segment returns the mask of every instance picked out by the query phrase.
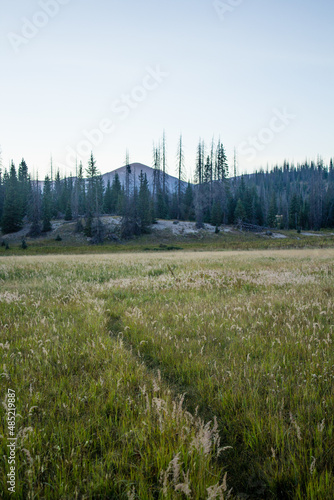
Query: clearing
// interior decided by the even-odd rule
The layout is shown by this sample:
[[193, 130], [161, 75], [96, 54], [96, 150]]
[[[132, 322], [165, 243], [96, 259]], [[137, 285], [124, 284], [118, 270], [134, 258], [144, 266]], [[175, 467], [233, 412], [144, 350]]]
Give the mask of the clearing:
[[9, 430], [8, 425], [8, 389], [15, 391], [16, 402], [15, 451], [16, 498], [73, 499], [77, 498], [202, 499], [239, 498], [332, 500], [334, 488], [334, 352], [333, 347], [334, 249], [280, 250], [261, 251], [188, 252], [0, 257], [0, 369], [2, 381], [0, 414], [1, 456], [0, 488], [4, 499], [10, 497], [7, 487]]

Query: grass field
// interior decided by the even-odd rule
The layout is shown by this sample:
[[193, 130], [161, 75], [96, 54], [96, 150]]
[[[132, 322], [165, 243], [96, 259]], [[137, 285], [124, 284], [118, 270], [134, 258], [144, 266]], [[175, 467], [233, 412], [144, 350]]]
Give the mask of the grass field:
[[219, 499], [232, 498], [333, 500], [334, 496], [334, 353], [333, 345], [334, 249], [271, 250], [223, 252], [155, 252], [83, 255], [12, 256], [0, 257], [0, 366], [1, 382], [0, 433], [1, 437], [0, 498], [10, 498], [6, 482], [9, 469], [8, 389], [15, 391], [16, 405], [15, 494], [11, 498], [28, 499]]
[[[104, 245], [92, 245], [87, 242], [87, 238], [80, 234], [75, 233], [75, 223], [64, 223], [55, 230], [39, 238], [25, 238], [28, 246], [25, 250], [21, 248], [21, 238], [17, 235], [5, 236], [1, 237], [0, 256], [7, 256], [69, 254], [95, 254], [137, 252], [157, 252], [169, 250], [200, 251], [250, 250], [279, 249], [328, 248], [334, 248], [334, 232], [327, 230], [310, 233], [299, 233], [295, 230], [279, 231], [281, 238], [270, 237], [263, 233], [241, 232], [230, 226], [230, 232], [221, 231], [218, 235], [207, 231], [201, 231], [195, 234], [176, 235], [167, 230], [163, 231], [153, 231], [149, 234], [132, 239], [115, 242], [105, 241]], [[55, 241], [56, 234], [62, 237], [61, 241]], [[10, 246], [6, 249], [5, 242]], [[221, 227], [226, 229], [226, 225]]]

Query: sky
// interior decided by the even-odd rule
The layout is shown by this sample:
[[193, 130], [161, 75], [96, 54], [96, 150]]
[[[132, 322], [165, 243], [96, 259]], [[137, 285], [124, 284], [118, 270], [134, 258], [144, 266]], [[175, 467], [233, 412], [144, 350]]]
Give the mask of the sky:
[[219, 138], [225, 147], [231, 172], [235, 149], [238, 173], [247, 173], [288, 160], [295, 163], [322, 156], [326, 162], [334, 156], [333, 141], [334, 38], [333, 34], [334, 2], [330, 0], [36, 0], [0, 0], [0, 143], [3, 169], [13, 160], [17, 167], [23, 156], [30, 170], [42, 178], [50, 172], [50, 158], [63, 175], [74, 174], [76, 162], [82, 161], [85, 168], [92, 150], [102, 174], [124, 165], [127, 148], [131, 162], [139, 162], [152, 166], [153, 143], [158, 144], [165, 129], [168, 173], [176, 175], [176, 155], [178, 140], [182, 133], [185, 158], [185, 180], [193, 178], [198, 140], [204, 140], [209, 148], [213, 137], [216, 142]]

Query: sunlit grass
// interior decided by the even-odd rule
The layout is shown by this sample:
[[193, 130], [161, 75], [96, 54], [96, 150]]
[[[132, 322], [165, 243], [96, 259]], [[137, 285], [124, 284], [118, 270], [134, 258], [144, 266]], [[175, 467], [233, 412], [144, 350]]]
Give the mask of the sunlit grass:
[[7, 462], [6, 393], [8, 388], [15, 389], [17, 398], [17, 498], [196, 498], [227, 498], [231, 488], [233, 497], [253, 498], [332, 499], [334, 488], [333, 466], [334, 462], [334, 356], [333, 347], [334, 249], [244, 252], [189, 252], [13, 257], [0, 258], [0, 317], [1, 429], [1, 487], [5, 499], [8, 495], [6, 484]]

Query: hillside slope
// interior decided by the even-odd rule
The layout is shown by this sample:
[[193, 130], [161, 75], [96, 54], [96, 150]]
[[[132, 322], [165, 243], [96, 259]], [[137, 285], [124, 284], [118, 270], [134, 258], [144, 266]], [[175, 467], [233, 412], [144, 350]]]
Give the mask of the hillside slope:
[[[139, 178], [141, 171], [146, 174], [149, 185], [150, 190], [153, 191], [154, 175], [155, 170], [151, 167], [138, 162], [130, 164], [131, 172], [130, 178], [131, 188], [135, 186], [139, 187]], [[125, 184], [126, 172], [126, 166], [123, 166], [108, 173], [102, 175], [104, 186], [108, 185], [107, 184], [109, 180], [112, 185], [113, 180], [115, 177], [116, 173], [118, 174], [121, 184]], [[166, 184], [168, 192], [174, 192], [178, 182], [177, 178], [166, 173]], [[184, 190], [187, 185], [187, 183], [181, 180]], [[161, 181], [162, 185], [162, 171], [160, 171]]]

